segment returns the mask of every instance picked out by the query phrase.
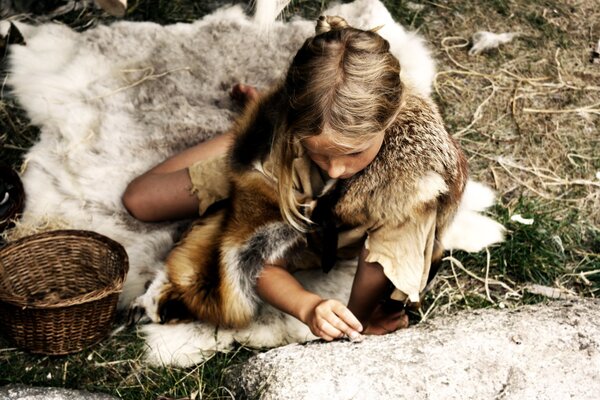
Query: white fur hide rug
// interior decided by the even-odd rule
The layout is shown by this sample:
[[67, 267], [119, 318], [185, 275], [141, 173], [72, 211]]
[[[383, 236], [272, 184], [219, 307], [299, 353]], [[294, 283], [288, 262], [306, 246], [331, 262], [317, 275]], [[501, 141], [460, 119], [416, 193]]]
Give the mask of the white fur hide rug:
[[[182, 227], [182, 223], [147, 224], [137, 221], [128, 214], [121, 202], [121, 195], [132, 179], [176, 152], [227, 130], [239, 112], [229, 96], [229, 89], [237, 82], [252, 84], [263, 90], [282, 77], [293, 55], [307, 37], [314, 33], [314, 21], [274, 22], [267, 33], [237, 5], [219, 10], [194, 23], [163, 26], [151, 23], [119, 22], [77, 33], [59, 24], [47, 24], [35, 27], [17, 23], [27, 45], [11, 45], [8, 85], [34, 124], [41, 128], [40, 140], [27, 154], [22, 178], [27, 196], [25, 213], [13, 233], [13, 237], [55, 228], [87, 229], [99, 232], [121, 243], [129, 254], [130, 268], [120, 301], [121, 309], [130, 306], [158, 274], [158, 279], [136, 303], [145, 306], [152, 320], [153, 288], [164, 278], [163, 261]], [[150, 323], [140, 327], [148, 343], [148, 362], [186, 366], [201, 361], [215, 351], [228, 351], [236, 342], [253, 347], [271, 347], [314, 339], [307, 327], [293, 318], [265, 305], [256, 321], [244, 330], [227, 330], [200, 323], [169, 325]], [[378, 0], [358, 0], [353, 3], [336, 6], [325, 14], [343, 16], [355, 27], [368, 28], [384, 25], [379, 33], [390, 41], [393, 53], [401, 60], [403, 80], [425, 95], [429, 95], [434, 74], [434, 64], [422, 40], [393, 21], [389, 13]], [[501, 239], [501, 227], [476, 213], [493, 203], [493, 196], [487, 188], [472, 183], [469, 190], [480, 190], [483, 195], [467, 205], [457, 219], [478, 227], [471, 230], [476, 241], [466, 245], [476, 250]], [[347, 300], [353, 276], [353, 266], [335, 268], [327, 276], [318, 271], [304, 272], [300, 278], [308, 288], [330, 298]], [[456, 240], [467, 240], [463, 231], [457, 230]], [[8, 28], [5, 21], [0, 26], [2, 33]]]

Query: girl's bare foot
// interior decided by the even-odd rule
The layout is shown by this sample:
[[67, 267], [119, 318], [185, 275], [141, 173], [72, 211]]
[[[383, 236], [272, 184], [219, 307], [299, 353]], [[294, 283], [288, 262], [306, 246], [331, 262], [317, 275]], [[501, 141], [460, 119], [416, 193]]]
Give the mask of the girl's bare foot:
[[392, 311], [380, 305], [378, 305], [372, 314], [366, 327], [362, 333], [369, 335], [381, 335], [393, 332], [399, 329], [404, 329], [409, 327], [409, 319], [404, 309]]
[[245, 105], [252, 101], [256, 101], [260, 95], [257, 90], [254, 86], [238, 83], [232, 87], [230, 94], [231, 98], [237, 101], [243, 105]]

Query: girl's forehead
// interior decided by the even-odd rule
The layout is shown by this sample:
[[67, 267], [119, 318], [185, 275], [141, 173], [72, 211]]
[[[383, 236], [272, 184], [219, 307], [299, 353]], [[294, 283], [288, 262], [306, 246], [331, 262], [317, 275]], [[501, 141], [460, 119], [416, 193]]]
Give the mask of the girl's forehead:
[[321, 134], [320, 135], [310, 136], [301, 140], [301, 142], [305, 149], [313, 153], [326, 154], [342, 154], [355, 149], [361, 145], [360, 142], [355, 145], [348, 143], [340, 143], [340, 140], [329, 135]]
[[364, 139], [366, 140], [354, 140], [351, 142], [343, 142], [340, 139], [328, 134], [321, 134], [313, 136], [307, 137], [301, 140], [301, 142], [305, 149], [312, 153], [332, 155], [341, 155], [365, 150], [370, 147], [372, 140]]

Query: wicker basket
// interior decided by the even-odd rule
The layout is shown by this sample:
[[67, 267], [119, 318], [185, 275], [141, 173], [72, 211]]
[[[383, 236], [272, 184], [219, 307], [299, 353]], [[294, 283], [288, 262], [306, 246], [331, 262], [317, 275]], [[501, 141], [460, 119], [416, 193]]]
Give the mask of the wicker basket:
[[34, 353], [61, 355], [76, 352], [98, 342], [108, 335], [115, 316], [117, 303], [128, 268], [127, 254], [120, 244], [106, 237], [91, 231], [61, 230], [30, 236], [11, 243], [0, 250], [0, 329], [19, 346]]

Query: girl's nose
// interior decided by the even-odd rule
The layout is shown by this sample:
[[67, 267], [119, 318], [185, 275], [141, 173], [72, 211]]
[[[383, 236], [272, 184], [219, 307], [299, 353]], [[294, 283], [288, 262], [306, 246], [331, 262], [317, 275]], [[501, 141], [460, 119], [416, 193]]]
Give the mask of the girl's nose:
[[345, 167], [344, 167], [343, 163], [337, 162], [334, 160], [330, 160], [328, 163], [327, 173], [330, 178], [335, 179], [336, 179], [343, 175], [345, 171]]

